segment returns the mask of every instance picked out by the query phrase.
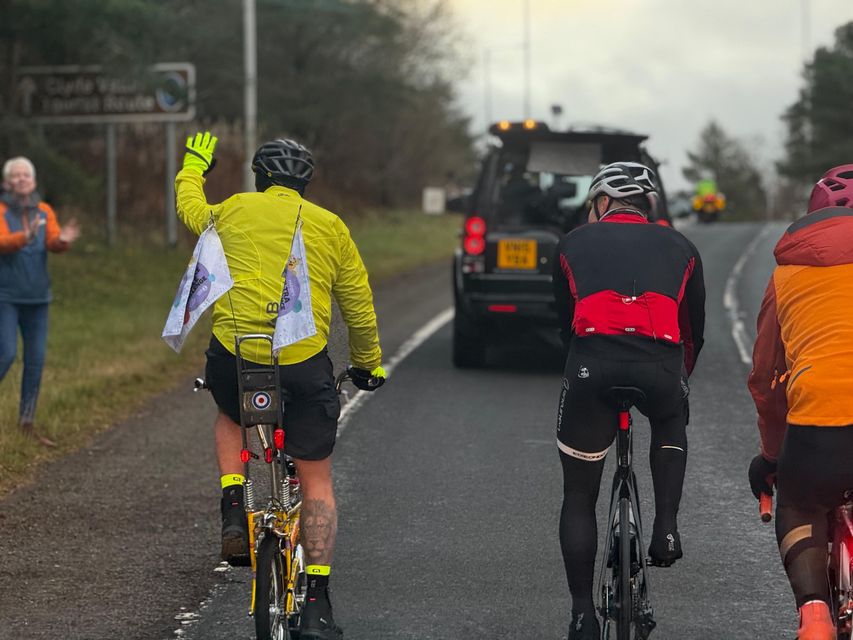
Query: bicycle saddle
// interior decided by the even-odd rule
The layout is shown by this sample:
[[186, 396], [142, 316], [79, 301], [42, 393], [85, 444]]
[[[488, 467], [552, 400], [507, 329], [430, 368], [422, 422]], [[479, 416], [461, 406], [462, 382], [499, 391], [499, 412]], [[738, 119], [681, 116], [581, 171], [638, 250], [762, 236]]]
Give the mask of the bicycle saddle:
[[614, 386], [609, 389], [606, 394], [606, 398], [608, 402], [614, 405], [621, 411], [627, 411], [633, 406], [643, 402], [646, 398], [645, 393], [639, 388], [628, 386]]

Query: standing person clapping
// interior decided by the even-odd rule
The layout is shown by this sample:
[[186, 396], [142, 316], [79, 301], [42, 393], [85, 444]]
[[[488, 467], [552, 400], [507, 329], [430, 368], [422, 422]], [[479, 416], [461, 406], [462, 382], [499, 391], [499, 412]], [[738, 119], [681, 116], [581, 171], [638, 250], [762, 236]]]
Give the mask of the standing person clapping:
[[67, 250], [79, 236], [80, 230], [74, 218], [60, 228], [54, 210], [42, 200], [36, 191], [35, 166], [26, 157], [16, 157], [5, 162], [2, 173], [4, 193], [0, 197], [0, 381], [4, 378], [16, 358], [17, 332], [19, 327], [23, 341], [23, 370], [19, 425], [24, 434], [37, 440], [45, 446], [56, 446], [54, 442], [37, 432], [34, 426], [34, 418], [45, 356], [47, 336], [48, 305], [51, 300], [50, 282], [47, 267], [47, 251], [60, 252]]

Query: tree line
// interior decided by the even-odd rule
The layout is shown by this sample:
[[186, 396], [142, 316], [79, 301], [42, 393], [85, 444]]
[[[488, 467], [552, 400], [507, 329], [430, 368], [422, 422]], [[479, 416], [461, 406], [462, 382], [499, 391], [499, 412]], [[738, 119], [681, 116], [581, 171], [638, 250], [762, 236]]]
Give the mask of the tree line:
[[783, 157], [774, 163], [774, 167], [763, 167], [748, 142], [728, 135], [719, 124], [712, 121], [702, 130], [696, 149], [688, 154], [688, 164], [683, 171], [685, 178], [694, 182], [703, 172], [715, 175], [720, 189], [727, 195], [732, 213], [736, 217], [789, 217], [802, 214], [811, 187], [827, 169], [837, 165], [853, 163], [853, 120], [850, 116], [853, 97], [853, 21], [837, 28], [832, 45], [817, 49], [812, 60], [804, 65], [802, 86], [797, 100], [786, 109], [782, 117], [786, 133]]
[[[454, 105], [451, 80], [464, 69], [464, 59], [455, 45], [453, 26], [443, 0], [257, 0], [258, 139], [289, 135], [312, 149], [318, 166], [312, 195], [328, 206], [351, 210], [366, 207], [396, 207], [416, 202], [424, 185], [444, 182], [448, 173], [470, 172], [474, 153], [467, 118]], [[104, 145], [101, 125], [33, 125], [12, 109], [19, 68], [36, 65], [100, 65], [121, 78], [142, 74], [151, 63], [189, 61], [197, 67], [197, 118], [183, 130], [209, 126], [222, 133], [219, 169], [211, 178], [212, 195], [222, 197], [242, 187], [243, 49], [242, 2], [231, 0], [0, 0], [0, 158], [23, 154], [35, 160], [42, 185], [63, 204], [82, 209], [102, 210]], [[144, 222], [155, 210], [160, 221], [165, 177], [162, 125], [124, 125], [119, 128], [119, 215]]]

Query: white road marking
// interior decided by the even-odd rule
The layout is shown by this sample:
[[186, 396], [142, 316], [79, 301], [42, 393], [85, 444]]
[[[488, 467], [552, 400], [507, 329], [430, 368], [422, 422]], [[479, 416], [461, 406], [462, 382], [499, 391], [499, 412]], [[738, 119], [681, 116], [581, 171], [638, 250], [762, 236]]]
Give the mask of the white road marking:
[[748, 336], [737, 296], [737, 286], [746, 262], [752, 256], [763, 239], [770, 233], [771, 229], [770, 225], [765, 225], [762, 230], [746, 247], [732, 269], [726, 282], [723, 298], [723, 306], [727, 310], [731, 327], [731, 333], [743, 364], [752, 365], [752, 358], [751, 354], [752, 344]]
[[[454, 315], [454, 309], [450, 307], [438, 314], [419, 329], [405, 342], [401, 346], [384, 367], [387, 375], [390, 379], [392, 372], [401, 362], [452, 319]], [[340, 436], [354, 414], [368, 398], [371, 392], [358, 390], [342, 408], [339, 420], [337, 435]]]

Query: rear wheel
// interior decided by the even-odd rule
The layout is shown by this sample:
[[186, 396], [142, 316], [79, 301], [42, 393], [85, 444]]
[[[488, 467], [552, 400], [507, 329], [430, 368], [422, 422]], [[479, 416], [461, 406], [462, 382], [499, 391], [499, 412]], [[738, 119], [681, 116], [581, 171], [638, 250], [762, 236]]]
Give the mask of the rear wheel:
[[630, 501], [626, 496], [619, 500], [618, 510], [619, 514], [619, 534], [617, 590], [616, 598], [617, 602], [617, 640], [631, 640], [631, 624], [633, 600], [631, 590], [631, 547], [632, 541], [630, 533]]
[[477, 368], [485, 365], [486, 357], [486, 344], [482, 337], [477, 335], [476, 329], [468, 322], [457, 308], [453, 323], [452, 351], [453, 365], [459, 368]]
[[276, 536], [268, 533], [260, 543], [256, 557], [255, 622], [257, 640], [291, 640], [285, 608], [285, 588], [284, 565], [281, 549], [281, 540]]

